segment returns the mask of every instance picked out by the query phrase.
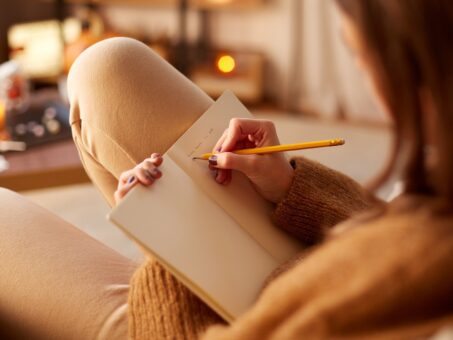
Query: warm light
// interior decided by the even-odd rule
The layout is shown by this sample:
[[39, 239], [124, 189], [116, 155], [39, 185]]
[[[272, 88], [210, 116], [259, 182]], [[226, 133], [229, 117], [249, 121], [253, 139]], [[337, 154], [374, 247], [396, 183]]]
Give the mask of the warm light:
[[6, 110], [5, 106], [0, 99], [0, 131], [4, 129], [6, 122]]
[[215, 4], [224, 4], [232, 2], [232, 0], [211, 0], [207, 1]]
[[223, 55], [218, 59], [217, 64], [218, 69], [223, 73], [230, 73], [235, 69], [236, 65], [235, 59], [232, 56], [228, 55]]

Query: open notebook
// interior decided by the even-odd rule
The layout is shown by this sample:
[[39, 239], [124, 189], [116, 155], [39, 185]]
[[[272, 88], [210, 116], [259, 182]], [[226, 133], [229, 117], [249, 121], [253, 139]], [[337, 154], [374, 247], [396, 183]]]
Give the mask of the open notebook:
[[273, 207], [256, 193], [246, 177], [240, 173], [234, 173], [230, 186], [218, 186], [209, 170], [206, 161], [193, 161], [191, 157], [210, 152], [233, 117], [251, 118], [251, 114], [230, 91], [226, 91], [166, 153], [161, 168], [163, 176], [150, 187], [136, 186], [109, 215], [109, 219], [117, 225], [130, 237], [148, 251], [168, 270], [227, 321], [232, 321], [248, 309], [256, 300], [266, 278], [277, 266], [293, 257], [302, 248], [300, 244], [272, 224], [270, 218]]

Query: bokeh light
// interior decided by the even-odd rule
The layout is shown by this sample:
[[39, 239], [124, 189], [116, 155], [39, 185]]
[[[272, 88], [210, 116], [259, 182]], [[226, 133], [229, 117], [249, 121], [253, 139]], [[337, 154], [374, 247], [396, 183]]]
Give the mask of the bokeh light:
[[219, 58], [218, 57], [217, 65], [218, 69], [223, 73], [228, 74], [226, 73], [230, 73], [235, 70], [236, 64], [236, 62], [234, 58], [230, 55], [224, 55]]

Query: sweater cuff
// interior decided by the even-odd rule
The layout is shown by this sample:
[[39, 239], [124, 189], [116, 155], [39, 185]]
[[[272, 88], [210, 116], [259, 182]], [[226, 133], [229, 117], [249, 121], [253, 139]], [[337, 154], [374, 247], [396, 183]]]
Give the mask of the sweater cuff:
[[273, 216], [273, 220], [276, 225], [294, 236], [304, 243], [310, 245], [318, 242], [323, 238], [324, 229], [332, 227], [348, 218], [355, 213], [370, 207], [369, 196], [359, 184], [350, 178], [338, 172], [306, 158], [295, 158], [290, 162], [294, 169], [294, 178], [288, 193], [276, 207]]

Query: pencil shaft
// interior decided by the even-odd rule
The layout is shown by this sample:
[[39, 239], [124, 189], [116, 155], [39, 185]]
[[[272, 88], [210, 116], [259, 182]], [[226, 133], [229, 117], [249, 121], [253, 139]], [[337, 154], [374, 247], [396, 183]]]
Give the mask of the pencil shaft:
[[[329, 140], [326, 140], [307, 142], [291, 144], [280, 145], [263, 147], [257, 148], [243, 149], [234, 151], [234, 153], [242, 155], [263, 154], [267, 154], [279, 152], [292, 151], [306, 149], [326, 147], [341, 145], [345, 143], [344, 139], [333, 139]], [[195, 158], [206, 160], [210, 158], [215, 153], [207, 153]]]

